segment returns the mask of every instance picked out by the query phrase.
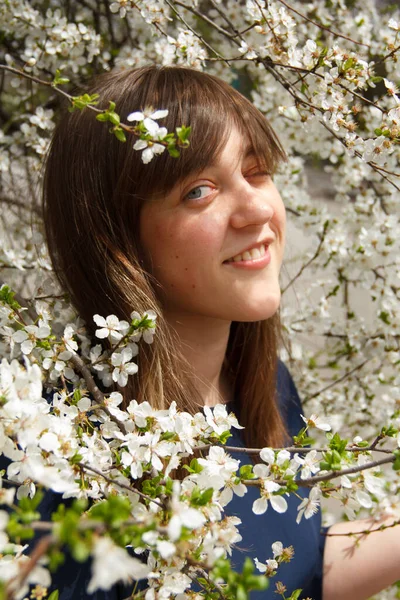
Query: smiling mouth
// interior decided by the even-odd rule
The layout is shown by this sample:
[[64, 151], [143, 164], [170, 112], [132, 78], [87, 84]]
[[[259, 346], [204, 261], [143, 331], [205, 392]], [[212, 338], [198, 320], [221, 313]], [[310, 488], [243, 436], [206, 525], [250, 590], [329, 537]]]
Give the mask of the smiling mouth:
[[225, 263], [238, 262], [250, 261], [254, 260], [254, 261], [264, 257], [268, 249], [268, 244], [260, 244], [259, 246], [252, 249], [239, 254], [225, 261]]

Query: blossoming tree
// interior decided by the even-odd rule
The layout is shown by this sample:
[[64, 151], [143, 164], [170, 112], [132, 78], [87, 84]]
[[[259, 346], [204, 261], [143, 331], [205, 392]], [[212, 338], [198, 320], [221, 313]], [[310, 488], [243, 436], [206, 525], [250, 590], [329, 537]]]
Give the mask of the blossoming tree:
[[[399, 518], [398, 489], [400, 412], [399, 346], [400, 270], [399, 216], [400, 64], [400, 9], [376, 4], [371, 0], [336, 0], [326, 3], [277, 0], [126, 0], [48, 1], [6, 0], [0, 4], [1, 50], [0, 168], [2, 245], [0, 249], [1, 287], [0, 450], [5, 461], [0, 482], [0, 598], [46, 597], [52, 574], [67, 549], [76, 561], [94, 558], [89, 590], [108, 589], [117, 581], [148, 580], [145, 598], [188, 598], [192, 582], [197, 580], [198, 598], [246, 598], [250, 589], [262, 589], [292, 553], [277, 540], [267, 555], [245, 565], [242, 573], [232, 573], [228, 559], [232, 544], [240, 540], [240, 521], [223, 513], [234, 494], [244, 495], [249, 485], [258, 485], [261, 495], [252, 507], [256, 514], [286, 511], [286, 496], [304, 485], [312, 488], [308, 499], [299, 502], [297, 521], [312, 517], [323, 496], [333, 496], [348, 517], [385, 511]], [[282, 316], [287, 338], [285, 355], [300, 388], [308, 417], [292, 448], [251, 450], [260, 459], [254, 467], [241, 467], [229, 442], [229, 431], [239, 423], [222, 405], [194, 416], [178, 412], [175, 405], [162, 412], [134, 400], [122, 411], [120, 392], [102, 393], [96, 384], [124, 386], [137, 370], [138, 344], [149, 344], [157, 333], [155, 313], [132, 313], [129, 323], [111, 315], [95, 315], [96, 344], [55, 286], [41, 232], [39, 201], [40, 169], [62, 96], [74, 110], [89, 110], [123, 143], [133, 144], [145, 163], [166, 150], [174, 157], [190, 143], [190, 128], [181, 127], [170, 133], [162, 125], [164, 106], [142, 114], [135, 106], [124, 124], [114, 103], [100, 111], [95, 96], [73, 96], [72, 89], [98, 72], [153, 63], [187, 65], [213, 73], [242, 89], [271, 122], [290, 158], [275, 178], [293, 226], [306, 233], [311, 243], [288, 269], [282, 281], [283, 301]], [[321, 205], [310, 197], [306, 166], [315, 163], [330, 177], [332, 203]], [[41, 520], [38, 509], [45, 489], [76, 500], [60, 507], [51, 521]], [[297, 303], [285, 300], [296, 286]], [[309, 448], [314, 432], [319, 432], [317, 447]], [[178, 479], [175, 470], [183, 465], [185, 474]], [[24, 544], [40, 533], [29, 547]]]

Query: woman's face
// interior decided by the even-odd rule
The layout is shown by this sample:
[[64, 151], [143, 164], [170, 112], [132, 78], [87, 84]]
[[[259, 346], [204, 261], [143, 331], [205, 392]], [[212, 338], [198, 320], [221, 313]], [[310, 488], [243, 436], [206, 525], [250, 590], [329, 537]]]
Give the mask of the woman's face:
[[270, 176], [258, 167], [256, 157], [249, 152], [247, 141], [236, 129], [232, 129], [224, 149], [214, 164], [210, 164], [205, 170], [177, 183], [171, 192], [161, 200], [148, 201], [142, 208], [140, 220], [140, 236], [147, 266], [161, 285], [161, 298], [166, 314], [202, 316], [231, 321], [256, 321], [269, 318], [277, 311], [280, 299], [279, 272], [283, 256], [285, 232], [285, 209], [281, 198]]

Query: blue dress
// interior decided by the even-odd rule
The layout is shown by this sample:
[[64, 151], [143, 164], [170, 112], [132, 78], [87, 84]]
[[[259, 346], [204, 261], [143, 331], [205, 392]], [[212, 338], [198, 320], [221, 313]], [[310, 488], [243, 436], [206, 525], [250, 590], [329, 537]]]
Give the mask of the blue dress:
[[[260, 562], [272, 557], [271, 544], [276, 541], [281, 541], [284, 547], [291, 545], [294, 547], [294, 557], [289, 564], [282, 564], [279, 568], [277, 575], [271, 579], [269, 589], [262, 592], [251, 592], [251, 600], [276, 600], [275, 581], [281, 581], [286, 587], [288, 596], [294, 589], [303, 588], [300, 598], [322, 599], [322, 565], [325, 536], [321, 532], [321, 518], [319, 513], [307, 520], [303, 518], [300, 524], [296, 524], [297, 508], [301, 500], [291, 495], [287, 497], [288, 511], [280, 515], [269, 506], [265, 515], [255, 515], [252, 511], [252, 503], [260, 496], [257, 488], [250, 487], [243, 498], [234, 497], [227, 507], [226, 513], [240, 517], [242, 524], [238, 527], [243, 539], [233, 551], [231, 559], [234, 567], [240, 569], [245, 557], [257, 557]], [[56, 589], [60, 591], [59, 600], [123, 600], [128, 599], [132, 591], [132, 585], [117, 584], [109, 591], [98, 591], [88, 596], [86, 591], [90, 578], [90, 560], [82, 564], [74, 561], [67, 556], [66, 561], [53, 576], [53, 584], [49, 591]], [[299, 396], [289, 373], [283, 363], [279, 363], [277, 381], [277, 390], [280, 408], [291, 436], [297, 434], [304, 424], [300, 417], [302, 410]], [[44, 520], [48, 520], [60, 501], [60, 495], [49, 492], [41, 503], [40, 509]], [[244, 447], [240, 430], [231, 429], [233, 436], [228, 440], [229, 445]], [[241, 464], [252, 464], [247, 454], [235, 453], [234, 458], [240, 459]], [[299, 488], [299, 492], [304, 498], [307, 494], [307, 490]], [[142, 589], [146, 582], [139, 582], [138, 589]]]
[[[281, 541], [284, 547], [294, 546], [294, 557], [290, 562], [280, 566], [275, 577], [271, 578], [269, 587], [265, 592], [251, 592], [251, 600], [277, 600], [275, 582], [280, 581], [287, 587], [287, 597], [294, 590], [299, 588], [303, 590], [299, 598], [322, 599], [322, 569], [324, 545], [326, 537], [321, 529], [321, 516], [319, 512], [307, 520], [303, 518], [299, 524], [296, 524], [297, 508], [301, 500], [293, 495], [285, 496], [289, 510], [281, 514], [274, 511], [270, 505], [264, 515], [255, 515], [252, 511], [253, 502], [259, 497], [259, 488], [249, 487], [245, 496], [240, 498], [235, 495], [226, 508], [226, 513], [238, 516], [242, 522], [238, 529], [243, 539], [232, 553], [232, 565], [236, 570], [240, 569], [246, 556], [255, 557], [261, 562], [273, 557], [271, 548], [272, 542]], [[280, 362], [278, 367], [277, 390], [280, 409], [290, 435], [296, 435], [304, 425], [300, 415], [303, 411], [298, 393], [286, 366]], [[245, 447], [241, 437], [241, 430], [232, 429], [228, 445]], [[240, 459], [241, 464], [252, 464], [248, 455], [235, 453], [233, 458]], [[308, 490], [300, 487], [297, 493], [303, 497], [308, 496]]]

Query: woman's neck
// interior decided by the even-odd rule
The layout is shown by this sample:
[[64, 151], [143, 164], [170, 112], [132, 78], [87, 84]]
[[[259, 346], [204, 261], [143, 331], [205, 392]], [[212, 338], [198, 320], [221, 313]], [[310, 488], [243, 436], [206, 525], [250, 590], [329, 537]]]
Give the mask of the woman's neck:
[[168, 322], [175, 330], [181, 342], [181, 352], [191, 366], [195, 375], [194, 384], [203, 399], [204, 404], [210, 406], [220, 403], [226, 403], [232, 400], [228, 383], [224, 374], [223, 368], [227, 347], [230, 329], [230, 322], [191, 315], [176, 315], [169, 313], [165, 315]]

